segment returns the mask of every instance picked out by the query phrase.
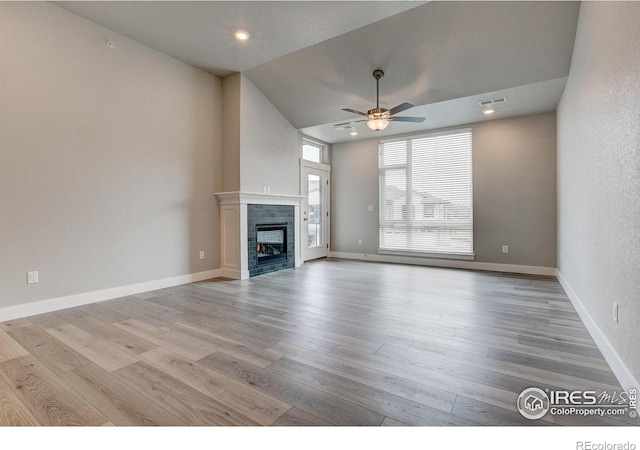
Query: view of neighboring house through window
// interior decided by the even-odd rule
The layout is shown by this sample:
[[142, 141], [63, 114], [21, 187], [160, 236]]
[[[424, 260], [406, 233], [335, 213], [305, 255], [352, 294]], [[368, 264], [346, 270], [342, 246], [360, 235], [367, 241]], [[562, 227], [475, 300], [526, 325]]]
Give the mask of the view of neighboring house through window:
[[379, 251], [420, 253], [446, 257], [473, 257], [472, 152], [472, 138], [470, 128], [437, 133], [381, 140], [379, 146], [380, 210]]

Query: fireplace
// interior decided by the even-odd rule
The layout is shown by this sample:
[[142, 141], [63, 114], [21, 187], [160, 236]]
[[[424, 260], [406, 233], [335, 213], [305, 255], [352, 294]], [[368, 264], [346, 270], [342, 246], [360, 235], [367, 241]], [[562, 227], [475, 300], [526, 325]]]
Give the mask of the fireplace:
[[255, 226], [256, 234], [256, 242], [257, 264], [259, 266], [287, 259], [287, 223], [280, 223], [278, 224], [259, 224]]
[[[298, 267], [302, 264], [300, 234], [296, 231], [301, 224], [300, 207], [304, 197], [291, 195], [239, 192], [216, 193], [220, 207], [221, 267], [220, 272], [223, 276], [236, 279], [243, 279], [280, 270]], [[258, 229], [263, 226], [269, 227], [286, 225], [286, 230]], [[258, 244], [259, 240], [261, 251], [260, 260], [258, 264]], [[258, 240], [258, 231], [265, 231]], [[273, 235], [274, 230], [279, 234]]]
[[247, 252], [249, 276], [254, 276], [294, 267], [295, 251], [295, 237], [294, 226], [295, 212], [293, 206], [285, 205], [271, 205], [249, 204], [247, 208]]

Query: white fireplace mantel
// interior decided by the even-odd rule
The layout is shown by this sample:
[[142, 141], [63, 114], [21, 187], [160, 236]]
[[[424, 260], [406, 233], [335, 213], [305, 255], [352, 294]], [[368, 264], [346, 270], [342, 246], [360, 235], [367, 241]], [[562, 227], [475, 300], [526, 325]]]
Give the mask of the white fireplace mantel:
[[291, 195], [271, 194], [234, 191], [235, 192], [223, 192], [215, 194], [219, 201], [220, 205], [227, 204], [259, 204], [282, 205], [300, 206], [304, 197]]
[[281, 205], [294, 206], [295, 250], [295, 256], [294, 267], [298, 267], [302, 264], [300, 231], [300, 211], [304, 197], [291, 195], [271, 194], [234, 191], [235, 192], [223, 192], [215, 194], [218, 200], [220, 212], [221, 246], [221, 270], [223, 276], [234, 279], [245, 279], [249, 278], [248, 260], [247, 205], [251, 204], [268, 205]]

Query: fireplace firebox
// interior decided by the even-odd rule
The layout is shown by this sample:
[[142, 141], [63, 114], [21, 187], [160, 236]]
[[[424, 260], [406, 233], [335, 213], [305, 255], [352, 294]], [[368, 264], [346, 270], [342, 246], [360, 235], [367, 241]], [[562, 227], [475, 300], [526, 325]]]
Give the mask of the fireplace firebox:
[[294, 207], [290, 205], [247, 204], [247, 256], [249, 275], [251, 277], [294, 267], [295, 259], [295, 248]]
[[256, 241], [257, 263], [258, 266], [266, 264], [270, 264], [278, 261], [287, 260], [287, 223], [279, 223], [277, 224], [260, 224], [256, 225]]

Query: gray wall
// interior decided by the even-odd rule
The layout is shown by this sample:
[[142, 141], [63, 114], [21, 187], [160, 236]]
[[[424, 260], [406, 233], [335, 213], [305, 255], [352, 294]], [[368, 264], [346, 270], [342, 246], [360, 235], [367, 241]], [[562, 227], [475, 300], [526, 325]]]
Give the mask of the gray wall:
[[269, 186], [271, 194], [299, 195], [300, 190], [299, 173], [299, 159], [301, 155], [301, 140], [298, 133], [287, 120], [246, 77], [241, 75], [241, 147], [240, 168], [241, 176], [240, 183], [242, 192], [263, 192], [263, 186]]
[[299, 177], [299, 159], [301, 155], [301, 138], [298, 133], [288, 121], [244, 75], [239, 73], [226, 77], [223, 81], [223, 106], [224, 114], [222, 118], [223, 128], [223, 183], [224, 191], [237, 191], [261, 193], [268, 187], [271, 194], [298, 195], [300, 190]]
[[[640, 254], [640, 70], [640, 2], [582, 2], [569, 80], [558, 109], [558, 269], [595, 322], [636, 379], [640, 379]], [[612, 304], [615, 300], [619, 305], [619, 324], [612, 320]]]
[[241, 74], [238, 73], [224, 78], [222, 81], [222, 98], [223, 104], [222, 125], [224, 132], [222, 138], [223, 149], [222, 160], [222, 183], [224, 192], [234, 192], [240, 190], [240, 160], [241, 126], [240, 102], [241, 90]]
[[[0, 7], [0, 225], [0, 308], [219, 268], [218, 215], [214, 192], [221, 190], [221, 80], [78, 17], [45, 2], [1, 2]], [[40, 283], [26, 285], [26, 271], [39, 270]], [[200, 261], [198, 251], [205, 250], [207, 259]], [[115, 41], [115, 49], [106, 45], [107, 39]]]
[[[483, 122], [470, 125], [473, 130], [474, 234], [474, 248], [477, 262], [482, 262], [547, 267], [555, 267], [556, 229], [556, 123], [555, 112], [536, 115]], [[332, 251], [354, 253], [377, 254], [378, 242], [378, 158], [377, 139], [338, 144], [332, 146]], [[500, 249], [504, 243], [510, 246], [509, 253], [504, 255]], [[375, 205], [375, 212], [368, 212], [367, 205]], [[363, 239], [363, 245], [358, 245], [358, 239]]]

